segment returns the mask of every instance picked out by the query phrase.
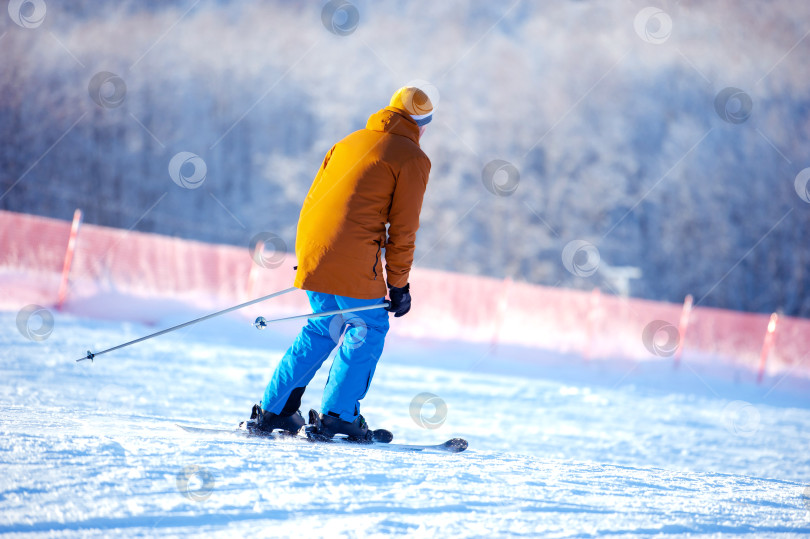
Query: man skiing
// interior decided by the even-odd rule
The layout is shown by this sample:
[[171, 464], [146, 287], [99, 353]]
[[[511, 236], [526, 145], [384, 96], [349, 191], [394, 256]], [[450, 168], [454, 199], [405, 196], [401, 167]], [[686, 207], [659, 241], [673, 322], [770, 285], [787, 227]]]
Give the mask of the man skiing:
[[[315, 313], [384, 303], [387, 287], [390, 305], [386, 308], [359, 311], [351, 315], [337, 315], [310, 319], [279, 363], [266, 388], [260, 405], [255, 405], [248, 428], [266, 433], [278, 429], [294, 433], [306, 424], [299, 409], [306, 386], [336, 346], [340, 335], [345, 330], [344, 340], [332, 363], [324, 390], [320, 412], [310, 411], [310, 432], [328, 438], [342, 433], [353, 439], [368, 440], [373, 436], [359, 410], [359, 402], [367, 394], [389, 328], [388, 311], [399, 317], [410, 311], [409, 274], [413, 260], [415, 236], [431, 163], [418, 143], [432, 117], [433, 107], [427, 95], [416, 87], [403, 87], [392, 96], [389, 106], [370, 116], [365, 128], [351, 134], [333, 146], [326, 155], [301, 209], [296, 236], [297, 271], [294, 285], [306, 291]], [[382, 271], [382, 252], [384, 248], [385, 276]]]

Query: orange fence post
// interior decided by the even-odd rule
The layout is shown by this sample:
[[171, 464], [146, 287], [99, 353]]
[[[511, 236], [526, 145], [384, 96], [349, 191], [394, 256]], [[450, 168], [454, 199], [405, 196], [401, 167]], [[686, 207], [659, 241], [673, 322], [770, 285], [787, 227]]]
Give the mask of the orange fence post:
[[77, 208], [74, 212], [67, 248], [64, 260], [60, 285], [57, 298], [57, 309], [61, 310], [66, 297], [69, 281], [69, 275], [75, 250], [77, 238], [82, 218], [82, 211]]
[[258, 275], [261, 268], [259, 262], [262, 258], [264, 247], [264, 242], [259, 241], [255, 246], [252, 258], [250, 270], [246, 286], [246, 298], [250, 298], [253, 292]]
[[675, 369], [678, 367], [680, 362], [684, 345], [686, 335], [688, 328], [693, 302], [693, 296], [689, 293], [685, 298], [679, 324], [678, 333], [679, 331], [679, 343], [674, 356], [674, 361], [673, 365]]
[[512, 281], [510, 277], [506, 277], [503, 282], [500, 296], [498, 303], [495, 319], [491, 344], [490, 352], [494, 355], [498, 345], [500, 336], [501, 329], [508, 305], [508, 296], [511, 286]]
[[772, 313], [770, 317], [765, 336], [761, 353], [760, 361], [758, 370], [757, 383], [761, 383], [762, 379], [763, 379], [767, 360], [770, 354], [779, 317], [777, 313]]

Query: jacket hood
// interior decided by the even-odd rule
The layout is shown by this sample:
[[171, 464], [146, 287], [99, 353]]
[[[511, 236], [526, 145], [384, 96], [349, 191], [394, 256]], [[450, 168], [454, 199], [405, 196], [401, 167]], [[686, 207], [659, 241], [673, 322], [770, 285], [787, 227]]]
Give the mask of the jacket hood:
[[366, 129], [403, 136], [408, 138], [418, 145], [419, 143], [419, 127], [413, 119], [411, 119], [406, 111], [392, 107], [387, 107], [375, 113], [370, 116], [366, 125]]

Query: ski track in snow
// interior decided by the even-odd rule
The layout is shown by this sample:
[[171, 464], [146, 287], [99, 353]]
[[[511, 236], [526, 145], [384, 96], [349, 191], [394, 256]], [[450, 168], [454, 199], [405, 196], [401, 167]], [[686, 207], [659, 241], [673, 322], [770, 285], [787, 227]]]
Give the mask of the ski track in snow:
[[[700, 375], [696, 367], [681, 369], [547, 357], [540, 351], [500, 350], [495, 356], [471, 345], [390, 340], [362, 410], [372, 426], [390, 428], [400, 443], [438, 443], [455, 436], [468, 438], [471, 448], [461, 454], [387, 452], [374, 449], [184, 433], [175, 423], [228, 427], [245, 418], [298, 326], [258, 333], [240, 318], [219, 319], [97, 357], [94, 363], [73, 361], [89, 349], [97, 351], [175, 324], [173, 320], [158, 328], [58, 315], [54, 333], [44, 342], [28, 342], [17, 332], [14, 313], [0, 313], [1, 364], [4, 382], [0, 389], [0, 533], [29, 532], [45, 536], [189, 536], [328, 536], [409, 535], [590, 537], [594, 536], [699, 535], [803, 536], [810, 533], [810, 405], [807, 382], [780, 381], [777, 390]], [[408, 412], [412, 399], [422, 391], [437, 394], [447, 405], [447, 420], [436, 429], [421, 428]], [[301, 409], [318, 406], [328, 362], [309, 386]], [[727, 410], [733, 401], [745, 401], [756, 414], [738, 422]]]

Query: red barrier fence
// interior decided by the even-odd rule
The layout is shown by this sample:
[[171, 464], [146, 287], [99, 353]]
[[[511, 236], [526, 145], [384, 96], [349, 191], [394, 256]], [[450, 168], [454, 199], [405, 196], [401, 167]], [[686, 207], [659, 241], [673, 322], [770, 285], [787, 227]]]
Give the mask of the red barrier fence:
[[[691, 297], [682, 305], [618, 297], [602, 293], [545, 287], [518, 282], [415, 268], [410, 279], [415, 298], [412, 314], [391, 325], [393, 333], [421, 338], [465, 340], [492, 344], [513, 344], [581, 355], [586, 358], [667, 359], [677, 366], [679, 359], [724, 361], [761, 375], [789, 373], [810, 378], [810, 324], [810, 320], [691, 306]], [[84, 224], [79, 230], [80, 212], [70, 222], [0, 210], [0, 309], [17, 310], [31, 303], [59, 307], [83, 315], [158, 321], [165, 311], [156, 312], [157, 319], [149, 320], [134, 297], [154, 303], [159, 296], [205, 309], [217, 309], [292, 286], [295, 261], [291, 253], [278, 268], [259, 267], [248, 249]], [[272, 300], [258, 310], [268, 315], [306, 312], [309, 307], [304, 293], [292, 293]]]

